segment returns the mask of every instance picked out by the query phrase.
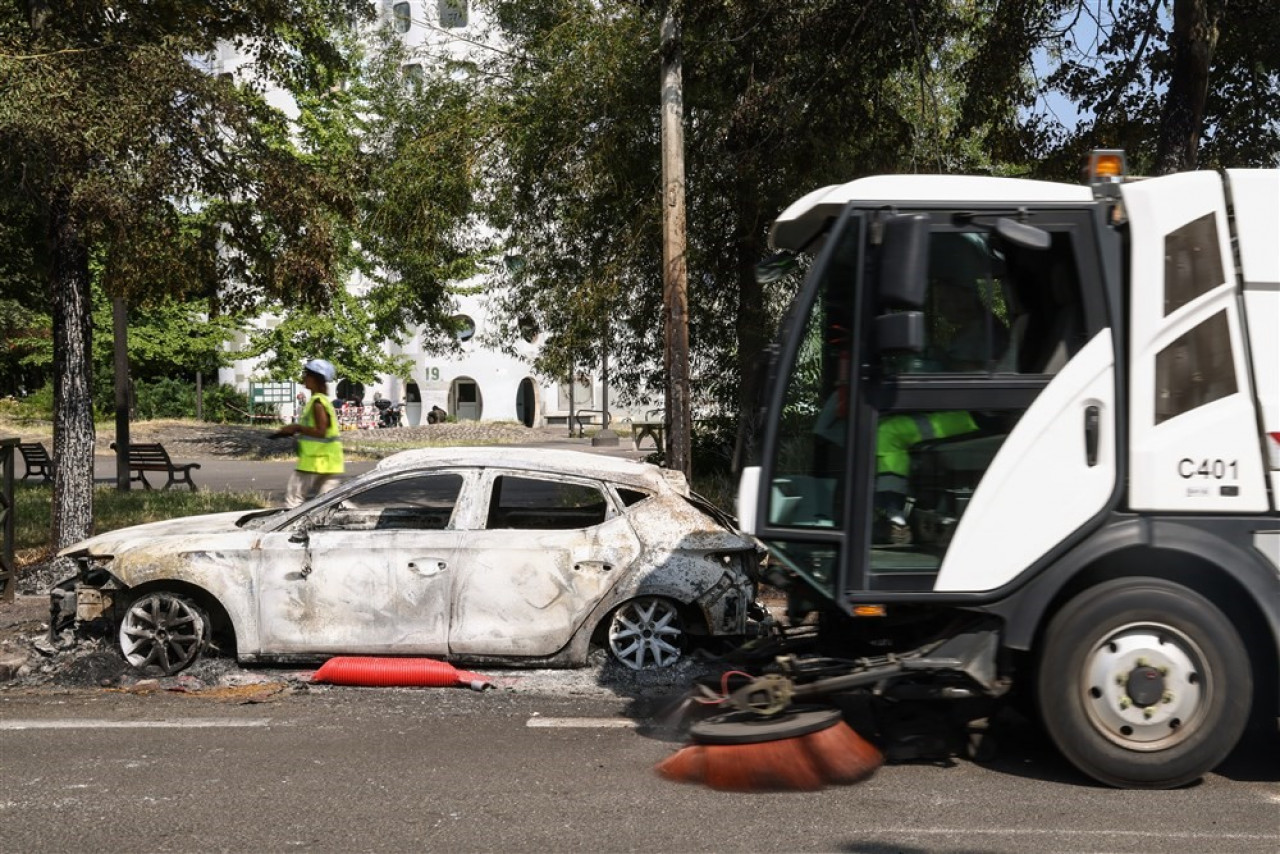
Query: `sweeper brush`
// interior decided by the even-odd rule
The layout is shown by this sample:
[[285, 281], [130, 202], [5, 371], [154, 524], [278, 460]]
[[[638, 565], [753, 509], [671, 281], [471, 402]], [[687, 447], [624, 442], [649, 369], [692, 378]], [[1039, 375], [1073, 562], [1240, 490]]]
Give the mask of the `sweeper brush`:
[[866, 779], [883, 763], [882, 753], [843, 722], [840, 711], [830, 707], [794, 706], [768, 717], [751, 711], [728, 712], [696, 723], [689, 729], [692, 742], [658, 764], [656, 771], [664, 778], [679, 782], [702, 784], [718, 790], [744, 792], [759, 791], [816, 790], [828, 785], [847, 785]]

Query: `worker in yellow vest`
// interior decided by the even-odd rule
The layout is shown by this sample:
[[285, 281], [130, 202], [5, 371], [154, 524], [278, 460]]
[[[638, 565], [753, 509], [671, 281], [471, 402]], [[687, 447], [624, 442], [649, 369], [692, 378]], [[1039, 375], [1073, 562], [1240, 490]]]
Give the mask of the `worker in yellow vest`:
[[909, 493], [910, 449], [920, 442], [932, 439], [947, 438], [975, 431], [979, 428], [968, 411], [900, 413], [887, 416], [880, 421], [877, 430], [877, 453], [876, 503], [878, 518], [888, 523], [888, 538], [890, 542], [901, 543], [911, 542], [907, 523], [907, 501]]
[[343, 453], [340, 438], [340, 428], [334, 407], [327, 394], [328, 384], [336, 380], [336, 371], [331, 363], [322, 359], [311, 359], [304, 366], [303, 383], [311, 395], [297, 423], [284, 426], [277, 434], [296, 436], [298, 462], [286, 488], [286, 507], [296, 507], [304, 501], [331, 490], [338, 485], [338, 476], [344, 472]]

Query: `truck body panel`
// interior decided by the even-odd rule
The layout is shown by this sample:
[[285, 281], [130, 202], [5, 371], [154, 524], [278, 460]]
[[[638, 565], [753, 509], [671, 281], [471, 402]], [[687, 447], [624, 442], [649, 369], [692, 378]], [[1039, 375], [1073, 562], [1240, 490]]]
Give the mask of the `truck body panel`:
[[1236, 278], [1223, 182], [1215, 172], [1171, 175], [1125, 185], [1122, 190], [1129, 221], [1131, 252], [1130, 295], [1130, 507], [1141, 511], [1206, 512], [1261, 512], [1269, 507], [1252, 383], [1240, 313], [1240, 285]]

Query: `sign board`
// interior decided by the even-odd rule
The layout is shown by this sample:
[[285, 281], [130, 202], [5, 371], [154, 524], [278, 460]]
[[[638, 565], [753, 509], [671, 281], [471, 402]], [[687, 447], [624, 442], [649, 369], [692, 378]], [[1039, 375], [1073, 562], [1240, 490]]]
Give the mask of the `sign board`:
[[284, 404], [295, 405], [298, 391], [298, 384], [294, 382], [251, 383], [249, 385], [249, 404], [251, 417], [255, 407], [263, 407], [278, 413], [278, 407]]

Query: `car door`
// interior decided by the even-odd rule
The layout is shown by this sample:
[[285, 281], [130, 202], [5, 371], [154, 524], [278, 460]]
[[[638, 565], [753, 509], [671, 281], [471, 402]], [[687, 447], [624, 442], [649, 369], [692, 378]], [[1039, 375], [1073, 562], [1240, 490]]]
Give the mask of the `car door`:
[[261, 566], [260, 616], [265, 653], [446, 654], [452, 565], [460, 536], [452, 524], [465, 476], [459, 472], [393, 475], [321, 508], [292, 530], [264, 537], [265, 554]]
[[532, 656], [550, 655], [564, 648], [589, 612], [635, 562], [641, 546], [628, 521], [618, 513], [602, 484], [591, 480], [497, 471], [489, 473], [481, 485], [487, 495], [483, 528], [465, 532], [456, 554], [452, 610], [448, 644], [452, 654]]

